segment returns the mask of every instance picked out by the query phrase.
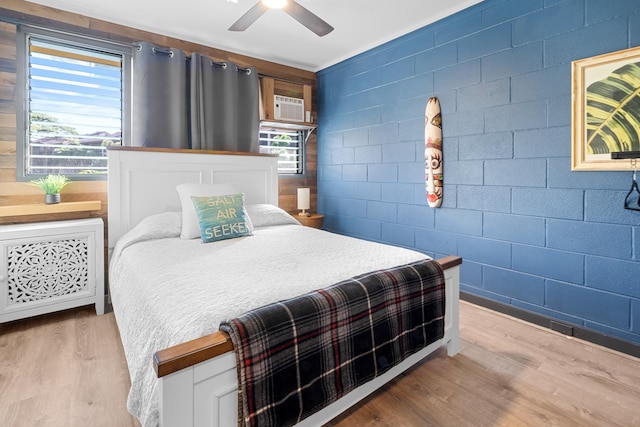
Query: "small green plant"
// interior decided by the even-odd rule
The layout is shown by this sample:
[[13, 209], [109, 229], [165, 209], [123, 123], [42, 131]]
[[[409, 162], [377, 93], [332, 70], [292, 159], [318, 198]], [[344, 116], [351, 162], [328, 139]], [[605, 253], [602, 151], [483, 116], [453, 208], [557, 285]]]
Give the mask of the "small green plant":
[[43, 190], [47, 194], [59, 194], [62, 189], [69, 183], [69, 179], [63, 175], [57, 175], [49, 174], [48, 176], [39, 178], [39, 179], [31, 181], [31, 184]]

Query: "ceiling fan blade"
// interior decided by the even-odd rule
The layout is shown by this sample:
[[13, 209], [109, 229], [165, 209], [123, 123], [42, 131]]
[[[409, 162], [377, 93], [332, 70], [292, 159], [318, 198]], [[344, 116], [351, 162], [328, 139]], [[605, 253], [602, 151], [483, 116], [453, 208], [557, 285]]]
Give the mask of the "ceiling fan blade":
[[228, 31], [244, 31], [269, 9], [266, 5], [265, 5], [259, 0], [256, 4], [243, 15], [233, 24], [229, 27]]
[[334, 30], [334, 28], [316, 15], [293, 0], [289, 0], [283, 10], [303, 25], [316, 34], [321, 37], [329, 33]]

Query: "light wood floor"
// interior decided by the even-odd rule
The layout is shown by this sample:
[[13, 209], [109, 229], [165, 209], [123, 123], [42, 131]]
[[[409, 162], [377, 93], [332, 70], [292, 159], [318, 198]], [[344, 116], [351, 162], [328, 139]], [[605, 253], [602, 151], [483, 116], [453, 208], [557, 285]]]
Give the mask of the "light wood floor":
[[[442, 349], [330, 424], [335, 427], [368, 426], [453, 426], [457, 427], [472, 426], [640, 426], [640, 360], [552, 332], [464, 302], [461, 306], [462, 352], [450, 359]], [[82, 308], [0, 325], [0, 426], [135, 426], [139, 424], [126, 412], [126, 397], [129, 384], [128, 373], [113, 314], [95, 316], [92, 308]]]

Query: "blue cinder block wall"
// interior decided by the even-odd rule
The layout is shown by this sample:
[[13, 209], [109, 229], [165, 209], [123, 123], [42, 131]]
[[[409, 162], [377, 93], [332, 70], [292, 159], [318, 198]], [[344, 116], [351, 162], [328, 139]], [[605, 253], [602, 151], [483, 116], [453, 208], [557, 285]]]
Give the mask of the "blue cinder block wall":
[[[453, 254], [463, 256], [461, 287], [465, 292], [547, 316], [634, 343], [640, 343], [640, 212], [623, 210], [623, 200], [631, 185], [631, 172], [571, 172], [571, 61], [640, 45], [640, 2], [636, 0], [487, 0], [468, 9], [326, 69], [318, 73], [319, 149], [318, 205], [325, 218], [326, 230], [415, 249], [436, 257]], [[444, 142], [444, 198], [442, 207], [434, 210], [426, 205], [424, 182], [424, 108], [429, 96], [438, 96], [442, 107]]]

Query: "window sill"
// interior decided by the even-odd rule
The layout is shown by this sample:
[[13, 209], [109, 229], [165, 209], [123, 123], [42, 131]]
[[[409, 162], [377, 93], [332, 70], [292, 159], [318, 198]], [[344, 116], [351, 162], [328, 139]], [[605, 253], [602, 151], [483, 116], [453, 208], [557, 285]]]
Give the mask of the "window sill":
[[32, 215], [47, 214], [63, 213], [87, 211], [97, 211], [101, 209], [101, 201], [82, 201], [80, 202], [66, 202], [55, 204], [30, 204], [22, 205], [0, 206], [0, 217], [6, 217]]

